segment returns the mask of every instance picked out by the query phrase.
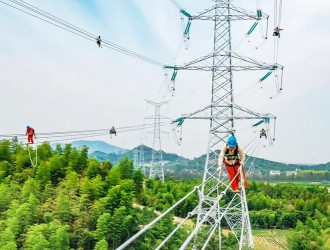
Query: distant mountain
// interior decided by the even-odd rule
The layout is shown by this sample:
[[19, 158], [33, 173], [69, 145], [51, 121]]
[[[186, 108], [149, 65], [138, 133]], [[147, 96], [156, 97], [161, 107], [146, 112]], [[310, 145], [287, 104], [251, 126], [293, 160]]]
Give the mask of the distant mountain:
[[73, 147], [80, 147], [85, 145], [86, 146], [89, 148], [89, 154], [91, 154], [97, 151], [100, 152], [107, 153], [105, 154], [116, 153], [120, 153], [127, 150], [124, 149], [116, 146], [114, 146], [109, 144], [103, 141], [91, 141], [83, 140], [79, 140], [71, 143]]
[[[298, 169], [302, 167], [302, 165], [294, 164], [288, 164], [272, 161], [267, 160], [247, 155], [246, 156], [246, 161], [245, 165], [249, 167], [252, 163], [253, 169], [255, 171], [260, 171], [264, 173], [269, 173], [270, 170], [276, 170], [287, 171], [291, 170], [292, 171], [298, 168]], [[203, 155], [197, 158], [195, 158], [189, 162], [189, 165], [194, 167], [195, 168], [200, 171], [203, 171], [206, 158], [206, 154]], [[220, 149], [215, 152], [220, 153]]]
[[304, 170], [314, 170], [318, 171], [319, 170], [326, 171], [330, 171], [330, 162], [327, 163], [315, 165], [301, 165], [301, 169]]
[[[134, 160], [134, 156], [136, 152], [139, 156], [140, 150], [144, 149], [143, 150], [144, 154], [144, 162], [146, 163], [150, 163], [152, 159], [152, 148], [148, 147], [144, 145], [141, 145], [131, 150], [126, 150], [125, 152], [115, 153], [108, 153], [108, 154], [103, 152], [97, 151], [94, 152], [89, 154], [90, 156], [95, 158], [101, 161], [107, 160], [113, 162], [115, 165], [121, 158], [125, 157], [128, 157], [129, 159]], [[188, 161], [186, 158], [173, 154], [162, 151], [162, 156], [164, 161], [166, 162], [175, 163]]]
[[[89, 149], [89, 156], [97, 159], [101, 161], [107, 160], [115, 164], [118, 163], [121, 158], [126, 157], [134, 161], [135, 152], [139, 156], [141, 149], [143, 149], [144, 155], [144, 162], [147, 164], [151, 162], [152, 158], [152, 148], [142, 145], [139, 146], [130, 150], [125, 149], [111, 145], [103, 141], [94, 141], [81, 140], [70, 143], [75, 147], [79, 147], [86, 145]], [[307, 170], [326, 170], [330, 171], [330, 162], [328, 163], [315, 165], [305, 164], [288, 164], [277, 162], [255, 157], [249, 157], [247, 154], [246, 159], [247, 159], [246, 166], [250, 166], [253, 162], [253, 170], [262, 172], [264, 174], [269, 173], [270, 170], [292, 171], [296, 169]], [[168, 168], [173, 168], [177, 171], [182, 171], [195, 170], [201, 173], [204, 171], [204, 167], [206, 156], [205, 154], [190, 160], [173, 153], [167, 153], [162, 151], [163, 160]]]
[[100, 161], [109, 161], [113, 163], [113, 164], [117, 164], [120, 160], [122, 158], [126, 155], [122, 154], [111, 153], [107, 154], [103, 152], [98, 151], [92, 152], [94, 153], [89, 154], [89, 157], [92, 157]]
[[[139, 145], [139, 146], [127, 152], [127, 154], [132, 155], [130, 156], [134, 157], [134, 151], [140, 152], [141, 149], [143, 149], [144, 154], [144, 158], [145, 162], [151, 162], [152, 158], [152, 153], [153, 149], [144, 145]], [[187, 161], [187, 159], [176, 154], [172, 153], [167, 153], [162, 150], [162, 157], [164, 161], [173, 162]]]

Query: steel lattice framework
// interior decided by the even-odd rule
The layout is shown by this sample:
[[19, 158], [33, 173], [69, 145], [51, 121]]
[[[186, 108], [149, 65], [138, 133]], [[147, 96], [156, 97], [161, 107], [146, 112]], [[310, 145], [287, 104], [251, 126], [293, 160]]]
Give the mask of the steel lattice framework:
[[[233, 5], [232, 0], [214, 0], [213, 6], [194, 16], [180, 8], [180, 12], [188, 17], [189, 21], [184, 35], [187, 35], [192, 20], [210, 21], [214, 23], [213, 51], [207, 55], [199, 58], [183, 65], [164, 66], [165, 70], [173, 70], [171, 81], [174, 85], [175, 78], [179, 70], [188, 70], [209, 71], [212, 75], [212, 81], [211, 100], [209, 105], [194, 112], [183, 116], [174, 121], [180, 127], [185, 119], [205, 119], [210, 121], [209, 129], [208, 148], [205, 164], [202, 184], [196, 187], [184, 197], [179, 200], [167, 210], [143, 228], [117, 249], [122, 250], [156, 223], [175, 209], [194, 193], [198, 194], [199, 200], [198, 204], [168, 236], [155, 249], [161, 249], [186, 220], [197, 216], [197, 221], [192, 231], [181, 246], [180, 250], [187, 249], [197, 249], [201, 245], [201, 249], [206, 249], [213, 237], [218, 240], [218, 249], [222, 249], [222, 229], [224, 225], [229, 228], [237, 240], [238, 249], [249, 248], [254, 248], [253, 238], [251, 228], [244, 184], [244, 178], [241, 178], [240, 193], [232, 193], [227, 175], [217, 172], [220, 146], [226, 143], [228, 136], [235, 134], [235, 122], [239, 120], [262, 120], [257, 123], [265, 122], [268, 128], [271, 120], [275, 123], [276, 117], [270, 114], [261, 114], [235, 104], [233, 94], [233, 73], [239, 71], [267, 70], [268, 72], [260, 81], [264, 81], [273, 71], [283, 70], [282, 66], [276, 63], [272, 64], [261, 63], [251, 58], [233, 52], [231, 44], [232, 39], [231, 26], [231, 21], [241, 21], [252, 20], [256, 22], [269, 17], [257, 9], [256, 15]], [[205, 229], [207, 237], [202, 236]], [[243, 176], [241, 168], [239, 175]], [[176, 90], [173, 85], [171, 90]], [[203, 237], [202, 241], [199, 236]]]
[[162, 156], [161, 143], [161, 139], [160, 120], [163, 119], [168, 119], [160, 115], [160, 110], [161, 106], [168, 103], [168, 101], [161, 102], [159, 103], [148, 100], [145, 101], [155, 107], [155, 112], [154, 116], [148, 117], [145, 119], [153, 119], [154, 121], [154, 135], [153, 144], [152, 159], [150, 169], [149, 178], [154, 178], [158, 176], [163, 183], [165, 181], [164, 174], [164, 165]]
[[[239, 106], [234, 103], [233, 92], [233, 71], [261, 70], [266, 70], [271, 71], [282, 69], [282, 66], [275, 64], [269, 64], [261, 63], [253, 59], [234, 53], [231, 46], [231, 22], [237, 20], [259, 20], [268, 16], [253, 15], [246, 11], [233, 5], [231, 0], [216, 0], [214, 6], [202, 12], [196, 16], [189, 16], [189, 20], [205, 20], [214, 22], [214, 43], [213, 52], [207, 55], [181, 66], [166, 66], [167, 69], [174, 69], [175, 72], [179, 70], [189, 70], [212, 71], [212, 86], [211, 103], [206, 107], [187, 115], [183, 115], [182, 119], [206, 119], [210, 120], [210, 124], [208, 146], [208, 150], [204, 169], [203, 184], [196, 189], [199, 196], [199, 205], [191, 212], [191, 216], [197, 215], [197, 223], [194, 230], [186, 240], [180, 249], [184, 249], [200, 231], [202, 225], [209, 224], [209, 236], [204, 243], [204, 247], [206, 247], [213, 234], [218, 231], [219, 243], [219, 249], [221, 249], [221, 226], [224, 220], [231, 230], [239, 243], [239, 249], [246, 247], [254, 248], [253, 239], [251, 229], [244, 185], [241, 182], [241, 193], [235, 194], [227, 204], [220, 206], [220, 201], [227, 192], [229, 186], [227, 177], [217, 173], [219, 152], [220, 145], [226, 143], [228, 136], [235, 133], [235, 120], [254, 119], [263, 119], [268, 120], [277, 118], [269, 114], [261, 114]], [[244, 115], [235, 115], [237, 112]]]

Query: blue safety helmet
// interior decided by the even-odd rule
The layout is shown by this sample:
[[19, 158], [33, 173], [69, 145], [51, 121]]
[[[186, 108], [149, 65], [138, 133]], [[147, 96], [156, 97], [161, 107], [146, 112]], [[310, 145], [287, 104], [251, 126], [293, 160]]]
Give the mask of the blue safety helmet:
[[230, 136], [228, 139], [227, 144], [229, 147], [236, 147], [237, 145], [237, 141], [235, 137], [234, 136]]
[[31, 127], [28, 125], [25, 127], [28, 129]]

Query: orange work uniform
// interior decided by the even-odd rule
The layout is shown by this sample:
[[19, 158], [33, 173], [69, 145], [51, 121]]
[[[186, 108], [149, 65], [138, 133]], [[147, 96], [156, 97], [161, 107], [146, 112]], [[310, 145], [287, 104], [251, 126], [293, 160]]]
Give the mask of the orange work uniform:
[[29, 143], [33, 144], [34, 142], [33, 137], [35, 136], [35, 132], [33, 128], [29, 127], [31, 128], [29, 128], [26, 130], [26, 134], [28, 137], [28, 143]]

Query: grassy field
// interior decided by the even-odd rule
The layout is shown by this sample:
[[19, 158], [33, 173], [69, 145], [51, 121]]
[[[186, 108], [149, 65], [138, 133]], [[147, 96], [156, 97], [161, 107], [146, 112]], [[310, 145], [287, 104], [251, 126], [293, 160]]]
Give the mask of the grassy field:
[[311, 181], [279, 181], [275, 180], [267, 181], [262, 181], [256, 180], [256, 182], [267, 182], [273, 184], [277, 184], [288, 183], [299, 186], [319, 186], [330, 187], [330, 181], [313, 182]]
[[288, 230], [253, 230], [253, 234], [254, 240], [255, 250], [266, 250], [264, 249], [271, 250], [286, 250], [288, 249], [288, 245], [286, 237], [287, 235], [290, 231]]
[[[263, 229], [263, 230], [259, 229], [261, 230], [252, 230], [253, 237], [254, 243], [254, 249], [257, 250], [288, 250], [288, 244], [286, 236], [290, 233], [290, 230], [271, 229], [267, 230]], [[223, 229], [223, 234], [228, 237], [229, 230]]]

